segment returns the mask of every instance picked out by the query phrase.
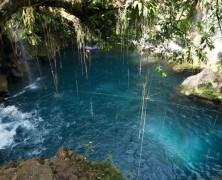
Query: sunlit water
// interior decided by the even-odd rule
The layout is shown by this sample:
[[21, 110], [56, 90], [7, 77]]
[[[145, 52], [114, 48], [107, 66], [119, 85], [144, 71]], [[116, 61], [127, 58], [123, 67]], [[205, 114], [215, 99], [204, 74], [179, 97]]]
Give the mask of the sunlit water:
[[[32, 84], [21, 84], [12, 89], [13, 96], [0, 104], [0, 146], [2, 150], [0, 156], [0, 163], [11, 159], [16, 160], [29, 158], [37, 155], [46, 158], [53, 156], [60, 146], [66, 146], [85, 156], [89, 159], [102, 161], [111, 155], [114, 164], [121, 169], [125, 177], [131, 179], [189, 179], [221, 177], [222, 169], [222, 115], [218, 108], [178, 95], [174, 88], [184, 80], [184, 75], [175, 74], [164, 66], [167, 77], [163, 78], [155, 69], [159, 63], [148, 63], [143, 65], [141, 75], [139, 69], [139, 56], [132, 54], [126, 54], [114, 52], [103, 52], [96, 50], [91, 52], [91, 62], [88, 66], [88, 76], [78, 59], [77, 52], [68, 49], [57, 61], [59, 82], [58, 95], [56, 95], [49, 64], [45, 62], [41, 64], [41, 69], [47, 89], [46, 91], [41, 80], [37, 74], [36, 79]], [[138, 170], [141, 142], [139, 136], [140, 128], [140, 117], [142, 86], [147, 77], [148, 84], [147, 113], [139, 178], [138, 177]], [[91, 143], [95, 152], [90, 152], [85, 145]]]

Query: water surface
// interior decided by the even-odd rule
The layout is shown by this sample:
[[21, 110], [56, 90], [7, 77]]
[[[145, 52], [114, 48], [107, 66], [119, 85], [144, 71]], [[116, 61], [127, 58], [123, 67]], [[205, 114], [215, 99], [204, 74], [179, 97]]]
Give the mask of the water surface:
[[[37, 72], [35, 74], [35, 79], [30, 83], [25, 85], [21, 83], [12, 89], [13, 97], [0, 105], [0, 148], [3, 149], [0, 158], [0, 162], [11, 159], [16, 160], [29, 158], [37, 155], [46, 158], [52, 157], [60, 146], [66, 146], [85, 156], [89, 159], [102, 161], [111, 155], [114, 164], [121, 169], [124, 175], [130, 179], [137, 179], [139, 170], [139, 179], [189, 179], [221, 177], [222, 155], [222, 115], [218, 108], [205, 103], [200, 102], [181, 96], [175, 92], [175, 86], [179, 85], [185, 78], [182, 74], [174, 74], [169, 68], [163, 67], [168, 76], [164, 78], [155, 70], [159, 63], [144, 63], [140, 75], [139, 64], [140, 56], [132, 53], [126, 54], [115, 52], [103, 52], [96, 50], [91, 52], [91, 61], [87, 63], [87, 75], [84, 66], [80, 62], [76, 51], [66, 49], [57, 60], [59, 84], [58, 89], [58, 94], [56, 94], [49, 64], [45, 62], [41, 63], [41, 69], [46, 90]], [[140, 169], [139, 165], [141, 142], [139, 135], [141, 129], [140, 120], [142, 85], [145, 81], [148, 85], [148, 92], [146, 113], [147, 112]], [[84, 147], [89, 143], [94, 147], [94, 153]]]

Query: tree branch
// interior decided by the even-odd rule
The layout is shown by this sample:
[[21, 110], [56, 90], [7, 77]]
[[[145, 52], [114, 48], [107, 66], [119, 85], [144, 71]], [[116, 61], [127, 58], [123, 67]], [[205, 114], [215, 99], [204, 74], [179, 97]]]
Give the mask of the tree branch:
[[[89, 17], [99, 13], [108, 11], [112, 10], [116, 10], [120, 7], [116, 6], [113, 6], [112, 4], [104, 6], [105, 5], [99, 4], [95, 4], [95, 6], [86, 5], [85, 3], [80, 3], [77, 1], [57, 0], [22, 0], [24, 1], [18, 0], [4, 0], [0, 5], [0, 24], [2, 25], [8, 20], [12, 17], [12, 15], [21, 9], [25, 7], [36, 6], [55, 7], [56, 8], [63, 8], [69, 13], [75, 16], [81, 20], [81, 21], [85, 21]], [[88, 1], [88, 3], [91, 4], [91, 1]]]

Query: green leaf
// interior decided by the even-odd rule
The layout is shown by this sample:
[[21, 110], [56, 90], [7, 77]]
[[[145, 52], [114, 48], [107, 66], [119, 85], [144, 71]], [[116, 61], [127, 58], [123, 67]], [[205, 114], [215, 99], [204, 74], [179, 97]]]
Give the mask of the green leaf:
[[206, 39], [206, 36], [203, 36], [201, 39], [200, 45], [201, 44], [203, 44]]
[[211, 26], [209, 30], [210, 32], [214, 34], [215, 32], [215, 27], [213, 26]]
[[135, 10], [139, 2], [138, 1], [134, 1], [134, 2], [132, 6]]
[[146, 17], [148, 16], [148, 8], [145, 6], [144, 5], [143, 12], [143, 16]]
[[138, 3], [139, 15], [140, 16], [142, 12], [142, 5], [143, 7], [142, 3]]
[[215, 48], [213, 44], [209, 44], [208, 46], [210, 50], [213, 50]]
[[164, 72], [162, 72], [161, 75], [162, 77], [166, 77], [168, 75]]
[[201, 31], [203, 30], [203, 26], [201, 21], [198, 21], [197, 24], [197, 28], [200, 32]]

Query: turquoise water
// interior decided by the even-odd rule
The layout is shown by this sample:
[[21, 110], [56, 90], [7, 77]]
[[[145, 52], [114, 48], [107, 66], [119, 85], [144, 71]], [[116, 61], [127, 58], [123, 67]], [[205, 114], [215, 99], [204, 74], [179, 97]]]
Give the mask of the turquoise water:
[[[159, 63], [144, 63], [140, 75], [139, 70], [139, 56], [135, 54], [126, 54], [115, 52], [103, 52], [96, 50], [91, 52], [91, 61], [87, 63], [88, 70], [86, 75], [84, 68], [78, 59], [77, 51], [68, 50], [60, 54], [57, 61], [59, 82], [58, 94], [55, 93], [55, 87], [53, 83], [50, 67], [48, 63], [42, 62], [41, 69], [47, 90], [45, 89], [41, 79], [36, 71], [36, 76], [30, 84], [22, 82], [14, 86], [12, 97], [0, 104], [0, 146], [1, 150], [0, 163], [10, 159], [16, 160], [29, 158], [37, 155], [46, 158], [53, 156], [60, 146], [66, 146], [85, 156], [89, 159], [102, 161], [111, 155], [114, 164], [121, 169], [124, 175], [130, 179], [198, 179], [196, 178], [210, 179], [214, 177], [222, 177], [222, 112], [215, 106], [184, 97], [175, 92], [175, 86], [179, 85], [186, 77], [181, 74], [175, 74], [164, 66], [164, 70], [168, 75], [164, 79], [155, 69]], [[149, 91], [146, 111], [147, 113], [140, 169], [139, 165], [141, 141], [139, 137], [140, 128], [140, 117], [142, 86], [147, 76]], [[88, 144], [93, 144], [94, 153], [84, 147]], [[138, 168], [140, 173], [138, 178]]]

